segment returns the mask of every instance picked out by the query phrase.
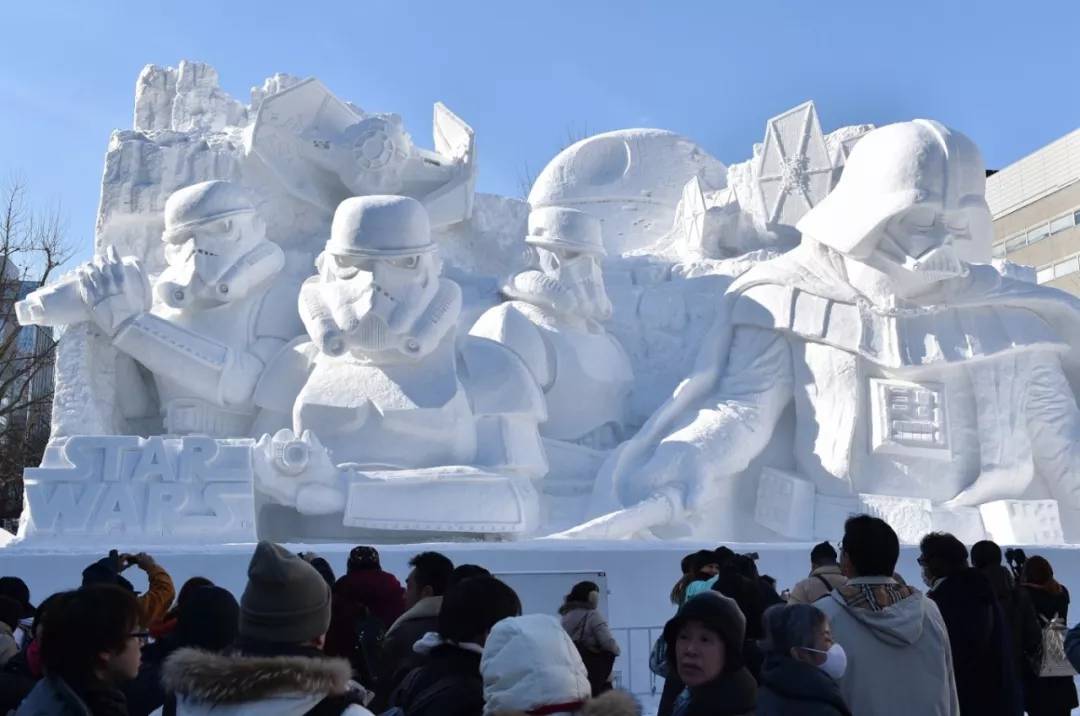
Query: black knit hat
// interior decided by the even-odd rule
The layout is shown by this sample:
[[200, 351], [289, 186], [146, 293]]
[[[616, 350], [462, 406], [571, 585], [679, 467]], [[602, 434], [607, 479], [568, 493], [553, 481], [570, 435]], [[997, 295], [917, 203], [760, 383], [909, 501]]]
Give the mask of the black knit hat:
[[667, 657], [674, 667], [676, 655], [676, 641], [680, 630], [688, 621], [697, 621], [720, 636], [725, 645], [725, 672], [736, 671], [744, 666], [742, 652], [746, 629], [746, 620], [735, 601], [715, 591], [706, 591], [687, 600], [677, 613], [664, 627], [663, 636], [667, 646]]
[[347, 563], [347, 570], [350, 572], [358, 570], [371, 569], [381, 569], [380, 556], [376, 548], [369, 546], [356, 546], [350, 552]]
[[239, 605], [231, 593], [220, 587], [211, 585], [192, 588], [179, 608], [175, 635], [180, 644], [210, 651], [219, 651], [232, 645], [237, 638], [239, 623]]
[[23, 606], [21, 618], [30, 618], [36, 615], [36, 608], [30, 603], [30, 590], [26, 584], [22, 579], [12, 576], [0, 577], [0, 596], [6, 596], [20, 603]]

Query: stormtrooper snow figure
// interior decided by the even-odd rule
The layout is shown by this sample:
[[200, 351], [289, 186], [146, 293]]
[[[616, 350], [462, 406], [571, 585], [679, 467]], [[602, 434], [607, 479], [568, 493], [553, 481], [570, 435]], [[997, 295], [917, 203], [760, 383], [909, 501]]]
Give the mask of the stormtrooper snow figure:
[[514, 275], [502, 291], [510, 300], [485, 312], [469, 333], [491, 339], [509, 347], [524, 361], [546, 397], [548, 419], [540, 428], [545, 438], [570, 442], [597, 449], [609, 449], [621, 442], [627, 399], [634, 378], [629, 359], [619, 342], [604, 329], [602, 322], [611, 317], [612, 307], [605, 290], [599, 259], [604, 255], [600, 221], [583, 211], [557, 207], [536, 208], [529, 216], [526, 243], [537, 248], [541, 270], [530, 270]]
[[[1063, 292], [1003, 277], [988, 264], [990, 249], [990, 214], [984, 197], [986, 173], [978, 150], [968, 138], [933, 121], [919, 120], [885, 126], [866, 135], [855, 147], [836, 189], [798, 222], [803, 243], [785, 255], [758, 265], [734, 282], [725, 295], [717, 323], [704, 342], [693, 372], [635, 436], [612, 454], [601, 471], [591, 510], [596, 518], [570, 532], [578, 536], [622, 536], [656, 527], [662, 534], [678, 522], [715, 538], [766, 539], [836, 536], [847, 513], [879, 507], [890, 520], [919, 513], [908, 536], [964, 521], [996, 534], [980, 507], [1001, 499], [1051, 500], [1064, 511], [1080, 508], [1080, 420], [1076, 392], [1080, 304]], [[762, 462], [784, 469], [759, 471]]]
[[77, 289], [90, 319], [111, 339], [114, 346], [150, 371], [156, 386], [165, 433], [176, 435], [199, 434], [220, 437], [247, 437], [254, 415], [252, 397], [263, 368], [274, 355], [303, 330], [294, 306], [297, 286], [279, 276], [286, 262], [281, 248], [265, 238], [265, 227], [245, 191], [228, 181], [208, 181], [177, 190], [167, 199], [164, 212], [165, 269], [151, 285], [137, 261], [122, 260], [113, 248], [76, 270]]
[[[300, 312], [309, 336], [296, 340], [271, 363], [257, 388], [258, 429], [267, 433], [255, 450], [259, 536], [348, 538], [360, 530], [408, 534], [455, 533], [517, 534], [537, 528], [539, 505], [531, 480], [545, 475], [547, 465], [536, 426], [546, 418], [543, 399], [524, 364], [512, 352], [494, 342], [472, 336], [457, 342], [455, 332], [462, 301], [460, 286], [440, 276], [441, 266], [423, 205], [410, 197], [369, 196], [346, 199], [336, 210], [326, 250], [316, 259], [317, 275], [308, 279], [300, 291]], [[341, 515], [336, 523], [327, 515]]]

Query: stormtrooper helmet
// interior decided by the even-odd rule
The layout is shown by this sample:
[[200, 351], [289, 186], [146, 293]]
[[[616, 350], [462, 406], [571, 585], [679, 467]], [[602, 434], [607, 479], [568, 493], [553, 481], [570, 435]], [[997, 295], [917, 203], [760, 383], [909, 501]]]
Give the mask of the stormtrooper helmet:
[[331, 227], [331, 237], [315, 263], [325, 288], [335, 294], [334, 304], [349, 304], [356, 319], [356, 326], [341, 326], [352, 338], [353, 346], [362, 351], [383, 350], [392, 340], [391, 335], [407, 332], [438, 291], [441, 265], [437, 257], [437, 245], [432, 242], [428, 217], [423, 205], [415, 199], [402, 196], [375, 195], [347, 199], [338, 206]]
[[606, 254], [603, 244], [601, 222], [595, 217], [583, 211], [560, 207], [541, 207], [533, 210], [529, 216], [526, 243], [536, 248], [541, 270], [545, 275], [556, 281], [575, 296], [577, 309], [584, 317], [604, 320], [611, 315], [612, 307], [604, 286], [600, 260]]
[[[164, 255], [169, 268], [167, 279], [158, 286], [159, 297], [170, 305], [178, 307], [190, 303], [196, 295], [224, 302], [234, 299], [283, 266], [283, 253], [265, 238], [265, 227], [246, 191], [231, 181], [214, 180], [195, 184], [176, 191], [167, 198], [164, 213]], [[250, 256], [251, 260], [240, 261]]]

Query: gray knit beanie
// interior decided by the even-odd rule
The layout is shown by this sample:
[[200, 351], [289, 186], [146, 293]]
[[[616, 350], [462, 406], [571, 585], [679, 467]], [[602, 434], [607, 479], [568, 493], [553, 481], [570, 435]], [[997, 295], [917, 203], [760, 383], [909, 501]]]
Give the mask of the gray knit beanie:
[[331, 615], [331, 591], [326, 582], [314, 567], [279, 545], [262, 540], [257, 546], [248, 569], [248, 582], [241, 598], [239, 632], [241, 638], [285, 644], [300, 644], [317, 638], [327, 633]]

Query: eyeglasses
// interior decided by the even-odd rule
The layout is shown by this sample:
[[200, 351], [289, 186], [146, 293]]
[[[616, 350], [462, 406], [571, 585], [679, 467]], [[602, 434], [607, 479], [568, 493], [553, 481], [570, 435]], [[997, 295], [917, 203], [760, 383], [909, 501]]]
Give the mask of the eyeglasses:
[[147, 631], [141, 631], [139, 632], [135, 632], [128, 634], [129, 638], [133, 638], [138, 639], [141, 644], [145, 644], [149, 641], [150, 633]]

